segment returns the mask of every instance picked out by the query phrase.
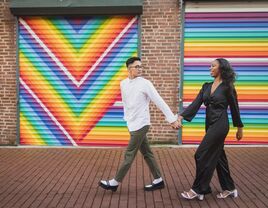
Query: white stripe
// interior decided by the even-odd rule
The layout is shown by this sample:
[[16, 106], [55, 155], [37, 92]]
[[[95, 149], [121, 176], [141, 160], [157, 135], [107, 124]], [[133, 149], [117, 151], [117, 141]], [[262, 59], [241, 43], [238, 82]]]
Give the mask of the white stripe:
[[228, 1], [230, 2], [222, 1], [200, 1], [186, 2], [186, 6], [185, 11], [188, 12], [264, 12], [268, 11], [268, 2], [262, 1], [251, 1], [247, 0], [249, 1]]
[[137, 17], [135, 16], [128, 24], [120, 33], [109, 46], [105, 51], [98, 59], [94, 64], [87, 72], [81, 80], [80, 79], [79, 86], [88, 78], [88, 77], [91, 73], [99, 64], [110, 51], [114, 46], [121, 38], [133, 24], [136, 21]]
[[57, 120], [52, 114], [41, 101], [27, 85], [23, 80], [24, 79], [20, 78], [20, 82], [25, 88], [33, 97], [40, 105], [43, 109], [57, 125], [67, 137], [74, 146], [78, 146], [77, 145], [73, 139], [68, 133], [61, 125]]
[[127, 31], [133, 24], [136, 21], [137, 17], [135, 16], [120, 33], [113, 41], [100, 57], [98, 59], [94, 64], [87, 72], [79, 82], [74, 78], [68, 70], [68, 69], [64, 67], [64, 66], [50, 50], [39, 38], [25, 21], [21, 18], [19, 18], [19, 20], [21, 23], [40, 45], [48, 54], [55, 62], [60, 68], [60, 69], [64, 71], [64, 72], [74, 84], [79, 88], [92, 72], [99, 64], [105, 57], [120, 39]]
[[[252, 62], [259, 63], [268, 63], [268, 59], [266, 58], [227, 58], [230, 62], [234, 63], [238, 62], [241, 63], [239, 62], [248, 63]], [[205, 63], [210, 62], [214, 60], [219, 57], [216, 57], [212, 58], [184, 58], [184, 62], [187, 63]]]
[[77, 87], [79, 87], [79, 83], [77, 81], [68, 70], [61, 62], [50, 50], [39, 38], [30, 27], [22, 18], [19, 18], [20, 23], [23, 25], [32, 36], [39, 44], [47, 53], [59, 67], [69, 78]]
[[264, 107], [268, 107], [268, 102], [239, 102], [239, 106], [248, 106], [251, 107], [249, 106], [255, 107], [253, 106]]
[[118, 107], [123, 107], [123, 102], [120, 101], [117, 101], [112, 105]]

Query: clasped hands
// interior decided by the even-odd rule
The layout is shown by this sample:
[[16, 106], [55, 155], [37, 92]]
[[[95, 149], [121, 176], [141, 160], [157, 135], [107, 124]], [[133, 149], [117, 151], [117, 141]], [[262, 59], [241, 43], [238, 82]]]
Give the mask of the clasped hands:
[[175, 122], [171, 123], [171, 127], [174, 129], [178, 129], [182, 127], [183, 126], [182, 123], [183, 117], [182, 116], [178, 116], [178, 118]]

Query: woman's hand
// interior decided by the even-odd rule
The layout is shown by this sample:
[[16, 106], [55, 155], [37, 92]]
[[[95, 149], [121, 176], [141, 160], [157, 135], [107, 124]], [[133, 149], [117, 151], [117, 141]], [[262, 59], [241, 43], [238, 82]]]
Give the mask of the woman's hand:
[[175, 122], [171, 123], [172, 128], [174, 129], [178, 129], [182, 127], [182, 121], [183, 117], [181, 116], [179, 116], [177, 120]]
[[237, 129], [236, 138], [238, 141], [242, 139], [243, 137], [243, 128], [242, 127], [238, 127]]
[[179, 129], [180, 127], [178, 121], [176, 120], [175, 122], [171, 123], [171, 127], [174, 129]]
[[178, 117], [178, 121], [177, 119], [179, 126], [179, 128], [183, 127], [182, 122], [183, 118], [180, 114]]

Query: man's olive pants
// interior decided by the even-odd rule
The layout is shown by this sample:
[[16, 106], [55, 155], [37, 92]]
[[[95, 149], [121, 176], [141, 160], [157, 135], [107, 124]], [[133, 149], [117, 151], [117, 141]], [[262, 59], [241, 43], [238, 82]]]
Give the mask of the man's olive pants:
[[121, 183], [124, 177], [127, 173], [139, 149], [142, 154], [152, 174], [155, 179], [161, 177], [160, 171], [155, 159], [152, 151], [149, 145], [149, 143], [146, 135], [150, 127], [151, 126], [147, 125], [136, 131], [131, 131], [130, 134], [131, 137], [127, 148], [125, 153], [125, 157], [123, 163], [117, 173], [115, 177], [115, 180]]

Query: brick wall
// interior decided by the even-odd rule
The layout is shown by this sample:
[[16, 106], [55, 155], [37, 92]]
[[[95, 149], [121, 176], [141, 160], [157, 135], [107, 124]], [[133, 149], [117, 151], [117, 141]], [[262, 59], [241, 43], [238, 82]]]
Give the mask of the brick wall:
[[[142, 59], [145, 66], [144, 76], [152, 81], [160, 94], [171, 108], [173, 112], [177, 112], [178, 106], [178, 92], [179, 68], [179, 48], [180, 34], [179, 27], [180, 21], [179, 4], [179, 0], [144, 0], [144, 11], [142, 17]], [[8, 7], [8, 0], [2, 0], [0, 3], [0, 144], [14, 144], [16, 141], [16, 55], [16, 39], [15, 18], [12, 16]], [[152, 127], [149, 136], [152, 142], [177, 143], [177, 131], [171, 129], [161, 112], [152, 104], [151, 109]]]
[[14, 144], [16, 140], [16, 38], [15, 19], [10, 12], [9, 7], [8, 0], [1, 0], [0, 3], [0, 145], [10, 144]]
[[[179, 72], [179, 59], [180, 55], [179, 51], [180, 37], [180, 5], [178, 0], [144, 0], [144, 11], [142, 17], [142, 24], [141, 28], [142, 34], [141, 49], [143, 65], [145, 66], [144, 72], [144, 76], [152, 81], [159, 93], [171, 108], [173, 112], [178, 112], [178, 94]], [[151, 105], [151, 114], [152, 124], [149, 137], [153, 143], [177, 143], [177, 131], [172, 129], [165, 119], [161, 111], [157, 109], [155, 105]]]

